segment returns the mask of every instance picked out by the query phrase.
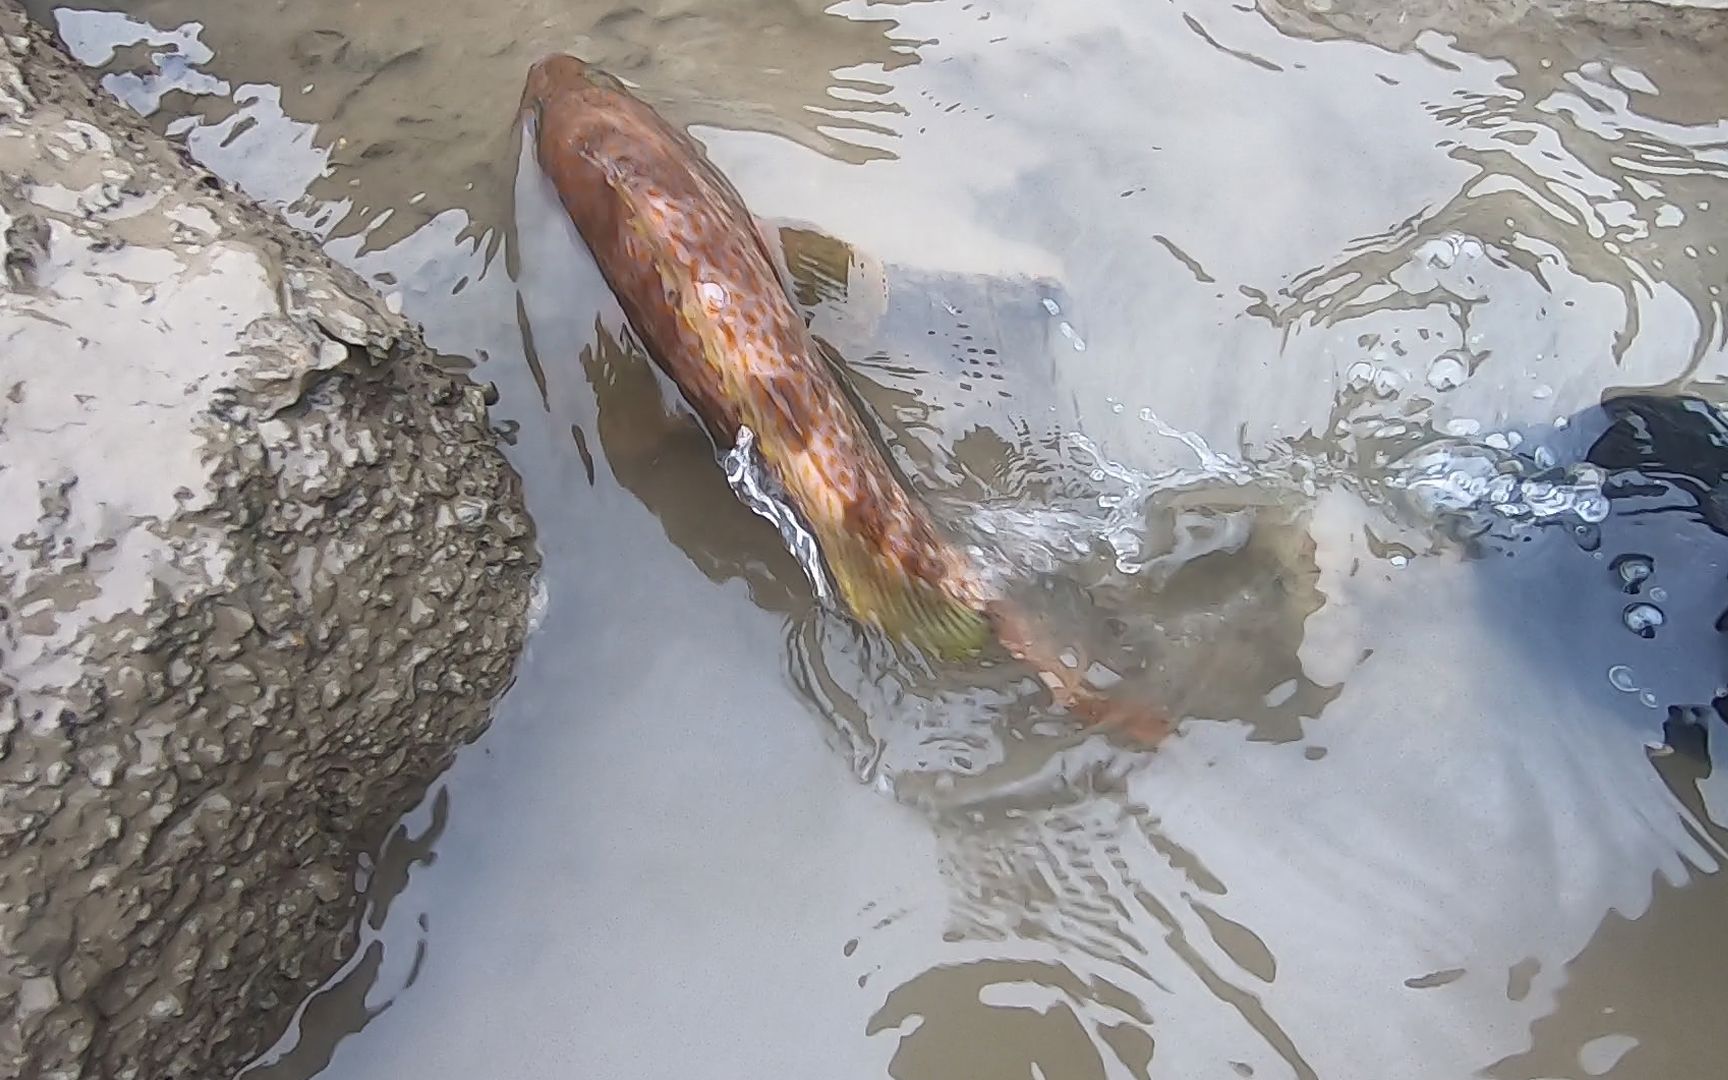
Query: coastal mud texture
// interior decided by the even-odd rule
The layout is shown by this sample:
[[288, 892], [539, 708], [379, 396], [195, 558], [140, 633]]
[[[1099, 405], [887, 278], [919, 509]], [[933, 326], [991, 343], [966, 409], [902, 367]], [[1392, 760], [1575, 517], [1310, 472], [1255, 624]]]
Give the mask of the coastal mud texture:
[[92, 86], [10, 0], [0, 0], [0, 784], [0, 1076], [34, 1078], [212, 1078], [230, 1074], [275, 1037], [302, 996], [332, 971], [352, 939], [363, 856], [487, 720], [521, 648], [537, 555], [515, 475], [497, 450], [480, 388], [433, 367], [418, 335], [359, 279], [218, 182]]
[[1412, 49], [1424, 34], [1438, 32], [1454, 35], [1484, 55], [1497, 56], [1508, 49], [1529, 48], [1533, 39], [1556, 54], [1575, 50], [1589, 56], [1599, 53], [1606, 42], [1621, 48], [1653, 42], [1660, 48], [1684, 41], [1695, 47], [1699, 62], [1709, 62], [1709, 52], [1728, 42], [1728, 0], [1413, 0], [1392, 4], [1381, 0], [1258, 0], [1257, 8], [1276, 25], [1293, 36], [1324, 40], [1340, 38], [1359, 40], [1397, 51]]

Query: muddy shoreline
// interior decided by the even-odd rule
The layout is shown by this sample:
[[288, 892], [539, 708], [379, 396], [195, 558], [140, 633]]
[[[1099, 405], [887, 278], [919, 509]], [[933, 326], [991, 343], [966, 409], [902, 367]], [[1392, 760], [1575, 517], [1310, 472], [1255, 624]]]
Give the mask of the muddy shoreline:
[[368, 853], [489, 718], [521, 651], [539, 558], [517, 475], [498, 450], [481, 388], [441, 369], [396, 305], [323, 256], [315, 244], [232, 191], [102, 91], [10, 0], [0, 4], [0, 340], [7, 342], [0, 424], [0, 814], [0, 1074], [24, 1078], [208, 1077], [231, 1073], [273, 1040], [294, 1008], [351, 951]]

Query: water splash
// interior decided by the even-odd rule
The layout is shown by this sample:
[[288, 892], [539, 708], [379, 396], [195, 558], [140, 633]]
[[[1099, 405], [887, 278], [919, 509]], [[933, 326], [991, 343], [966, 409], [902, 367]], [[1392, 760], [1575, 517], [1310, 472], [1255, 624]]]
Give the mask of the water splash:
[[817, 539], [791, 503], [779, 484], [765, 467], [755, 446], [755, 435], [748, 426], [740, 426], [734, 447], [724, 454], [721, 461], [728, 483], [741, 502], [774, 525], [786, 547], [806, 573], [818, 602], [825, 606], [832, 606], [835, 595]]
[[[1390, 455], [1365, 447], [1324, 458], [1304, 453], [1292, 442], [1276, 442], [1252, 459], [1218, 451], [1196, 433], [1173, 428], [1147, 407], [1138, 413], [1154, 432], [1185, 447], [1193, 461], [1157, 471], [1140, 469], [1110, 457], [1092, 438], [1075, 431], [1058, 432], [1048, 443], [1067, 478], [1056, 483], [1060, 496], [1031, 505], [1021, 498], [971, 504], [950, 515], [975, 541], [973, 551], [1001, 581], [1041, 574], [1075, 574], [1103, 554], [1113, 575], [1160, 587], [1177, 569], [1208, 553], [1238, 551], [1251, 535], [1260, 509], [1304, 505], [1324, 486], [1351, 491], [1389, 515], [1433, 530], [1436, 541], [1454, 533], [1459, 521], [1474, 523], [1473, 533], [1570, 523], [1585, 546], [1610, 511], [1605, 471], [1589, 463], [1563, 463], [1545, 446], [1529, 445], [1518, 431], [1484, 431], [1479, 421], [1450, 421], [1441, 431], [1418, 421], [1371, 421], [1362, 431], [1375, 440], [1396, 440]], [[1359, 375], [1364, 389], [1374, 388], [1382, 371], [1367, 366]]]
[[[1082, 653], [1189, 716], [1251, 721], [1272, 738], [1297, 738], [1314, 704], [1279, 704], [1275, 717], [1232, 696], [1237, 688], [1257, 701], [1300, 668], [1245, 672], [1231, 634], [1260, 634], [1255, 655], [1279, 656], [1302, 641], [1301, 622], [1318, 602], [1291, 585], [1308, 509], [1321, 489], [1347, 490], [1395, 521], [1431, 531], [1436, 542], [1456, 534], [1456, 519], [1488, 523], [1498, 533], [1559, 524], [1592, 530], [1609, 512], [1602, 470], [1589, 464], [1562, 466], [1518, 433], [1470, 428], [1470, 436], [1443, 434], [1421, 419], [1405, 418], [1393, 435], [1382, 417], [1338, 454], [1315, 455], [1306, 440], [1277, 441], [1246, 455], [1221, 451], [1196, 432], [1178, 430], [1148, 408], [1135, 410], [1150, 430], [1181, 449], [1173, 465], [1146, 470], [1117, 459], [1086, 434], [1066, 429], [999, 444], [1009, 460], [977, 475], [1036, 478], [986, 495], [932, 493], [933, 510], [949, 524], [992, 584], [1072, 634]], [[932, 666], [826, 604], [792, 625], [787, 648], [789, 679], [828, 721], [861, 782], [935, 816], [1069, 805], [1118, 783], [1135, 758], [1048, 713], [1040, 684], [1015, 665]], [[777, 528], [825, 601], [832, 595], [816, 541], [765, 471], [747, 429], [724, 462], [738, 496]], [[1180, 576], [1201, 558], [1230, 555], [1205, 576]], [[1202, 661], [1231, 655], [1228, 677]], [[1195, 582], [1217, 579], [1218, 590], [1195, 592]]]
[[1537, 453], [1518, 454], [1512, 440], [1494, 433], [1479, 441], [1448, 437], [1427, 442], [1392, 464], [1383, 486], [1403, 496], [1403, 501], [1424, 518], [1478, 515], [1485, 511], [1509, 522], [1544, 522], [1571, 516], [1590, 526], [1606, 520], [1610, 507], [1604, 488], [1606, 473], [1590, 463], [1551, 465]]
[[1067, 469], [1066, 499], [1032, 506], [1020, 501], [994, 501], [967, 508], [959, 526], [987, 538], [974, 553], [997, 559], [992, 568], [999, 578], [1067, 572], [1102, 552], [1116, 574], [1159, 582], [1177, 567], [1211, 551], [1236, 550], [1246, 539], [1250, 524], [1240, 511], [1279, 500], [1276, 493], [1292, 486], [1277, 471], [1219, 454], [1197, 434], [1172, 429], [1147, 408], [1138, 414], [1161, 435], [1180, 443], [1194, 455], [1194, 463], [1152, 473], [1112, 459], [1090, 437], [1074, 431], [1061, 432], [1051, 441], [1060, 467]]

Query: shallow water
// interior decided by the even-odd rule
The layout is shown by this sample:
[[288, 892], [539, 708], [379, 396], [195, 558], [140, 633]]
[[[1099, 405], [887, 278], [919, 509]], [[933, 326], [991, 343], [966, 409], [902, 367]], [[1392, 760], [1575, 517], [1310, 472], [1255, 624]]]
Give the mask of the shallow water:
[[[149, 0], [119, 16], [41, 7], [85, 58], [217, 170], [329, 238], [330, 250], [397, 296], [437, 348], [494, 383], [547, 557], [541, 625], [495, 723], [367, 870], [373, 906], [358, 955], [249, 1077], [814, 1075], [873, 1077], [1671, 1077], [1715, 1075], [1728, 1049], [1723, 720], [1682, 721], [1728, 684], [1716, 620], [1728, 603], [1715, 474], [1689, 499], [1607, 458], [1589, 409], [1610, 389], [1728, 399], [1728, 13], [1600, 3], [1034, 3], [603, 2], [202, 4]], [[516, 141], [513, 109], [528, 62], [556, 48], [607, 64], [704, 141], [761, 215], [802, 220], [851, 244], [871, 269], [816, 314], [912, 478], [975, 540], [1048, 580], [1050, 610], [1091, 629], [1187, 720], [1154, 755], [1072, 735], [1016, 670], [927, 670], [821, 610], [770, 527], [734, 500], [707, 444], [619, 335], [621, 316]], [[1627, 628], [1628, 609], [1648, 602], [1665, 617], [1648, 639]], [[1628, 594], [1624, 554], [1654, 565]], [[1540, 488], [1550, 459], [1578, 491]]]

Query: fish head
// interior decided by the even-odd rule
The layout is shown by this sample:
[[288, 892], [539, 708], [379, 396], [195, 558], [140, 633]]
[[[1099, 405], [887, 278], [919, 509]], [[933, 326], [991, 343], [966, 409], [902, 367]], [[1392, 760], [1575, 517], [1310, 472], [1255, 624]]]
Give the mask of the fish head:
[[543, 121], [550, 105], [567, 97], [616, 95], [630, 96], [628, 89], [616, 78], [598, 67], [569, 54], [556, 53], [545, 56], [531, 66], [525, 81], [521, 107]]
[[566, 54], [551, 54], [534, 63], [530, 68], [525, 84], [523, 99], [524, 106], [541, 106], [558, 94], [591, 85], [589, 65], [576, 57]]

